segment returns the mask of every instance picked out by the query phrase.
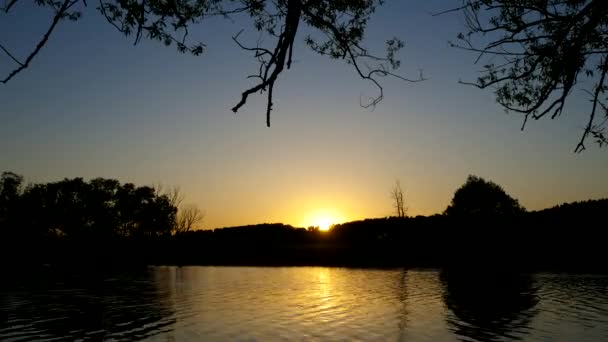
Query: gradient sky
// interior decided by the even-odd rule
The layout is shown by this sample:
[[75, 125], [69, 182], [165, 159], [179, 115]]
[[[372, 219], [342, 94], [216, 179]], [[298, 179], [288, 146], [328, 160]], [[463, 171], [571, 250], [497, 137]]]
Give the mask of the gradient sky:
[[[359, 107], [359, 97], [373, 94], [374, 89], [342, 61], [329, 60], [306, 50], [300, 33], [293, 68], [281, 75], [276, 86], [271, 128], [265, 127], [265, 96], [253, 96], [236, 116], [230, 110], [250, 83], [245, 77], [257, 67], [252, 58], [229, 39], [248, 23], [215, 19], [194, 29], [190, 34], [206, 43], [209, 49], [200, 57], [182, 55], [155, 42], [145, 41], [134, 47], [132, 39], [125, 39], [90, 6], [78, 23], [63, 23], [29, 69], [0, 89], [0, 171], [15, 171], [31, 182], [57, 181], [65, 177], [106, 177], [140, 185], [158, 183], [180, 186], [188, 201], [206, 211], [205, 228], [272, 222], [282, 222], [298, 226], [314, 225], [321, 216], [343, 221], [391, 215], [393, 211], [389, 193], [396, 179], [401, 180], [410, 215], [427, 215], [442, 212], [469, 173], [497, 182], [528, 209], [540, 209], [564, 202], [608, 197], [608, 151], [590, 144], [583, 154], [573, 153], [587, 118], [585, 94], [575, 91], [564, 114], [558, 119], [529, 122], [525, 131], [520, 132], [521, 117], [506, 114], [495, 102], [491, 92], [457, 84], [459, 79], [474, 80], [480, 67], [473, 64], [474, 55], [447, 46], [463, 28], [463, 21], [457, 14], [432, 17], [430, 13], [453, 7], [458, 1], [429, 1], [409, 2], [392, 0], [379, 10], [370, 23], [366, 44], [380, 53], [383, 41], [397, 35], [407, 43], [401, 54], [403, 75], [414, 77], [421, 68], [428, 80], [414, 85], [388, 79], [384, 80], [385, 100], [373, 111]], [[21, 57], [29, 53], [50, 21], [49, 13], [20, 4], [12, 16], [0, 16], [0, 41]], [[5, 55], [0, 55], [0, 71], [4, 74], [13, 66]]]

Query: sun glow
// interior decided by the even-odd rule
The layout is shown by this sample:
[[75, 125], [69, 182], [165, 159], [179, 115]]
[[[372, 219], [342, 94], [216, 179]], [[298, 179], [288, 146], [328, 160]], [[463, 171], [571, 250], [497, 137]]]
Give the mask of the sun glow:
[[344, 222], [343, 216], [338, 213], [331, 211], [324, 210], [326, 211], [318, 211], [311, 214], [307, 218], [304, 225], [307, 227], [318, 227], [322, 231], [329, 231], [333, 225]]
[[320, 230], [324, 231], [328, 231], [331, 227], [333, 223], [332, 224], [331, 219], [327, 218], [322, 218], [318, 221], [316, 226], [318, 226]]

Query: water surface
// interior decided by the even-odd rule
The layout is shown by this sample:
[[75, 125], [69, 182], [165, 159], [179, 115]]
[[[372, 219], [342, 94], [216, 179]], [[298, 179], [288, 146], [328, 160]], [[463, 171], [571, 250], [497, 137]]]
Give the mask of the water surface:
[[150, 267], [136, 272], [106, 273], [52, 272], [28, 277], [28, 282], [15, 281], [1, 290], [0, 341], [100, 340], [109, 341], [149, 340], [154, 341], [272, 340], [467, 341], [554, 341], [608, 341], [608, 276], [548, 274], [505, 276], [490, 276], [481, 272], [467, 275], [423, 270], [378, 270], [314, 267], [272, 268], [238, 267]]

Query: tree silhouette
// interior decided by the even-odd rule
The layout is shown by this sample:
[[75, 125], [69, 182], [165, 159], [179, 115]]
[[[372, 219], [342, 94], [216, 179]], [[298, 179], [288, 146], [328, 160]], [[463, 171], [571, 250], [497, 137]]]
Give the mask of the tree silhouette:
[[584, 151], [587, 137], [593, 137], [600, 146], [608, 143], [606, 132], [608, 121], [608, 76], [608, 2], [604, 0], [578, 0], [574, 1], [552, 0], [463, 0], [463, 5], [455, 10], [463, 13], [469, 30], [458, 35], [459, 42], [451, 45], [478, 53], [477, 62], [484, 62], [484, 69], [476, 82], [461, 82], [483, 88], [495, 89], [496, 101], [508, 111], [523, 114], [522, 131], [529, 118], [539, 119], [549, 114], [552, 119], [562, 115], [568, 97], [578, 87], [590, 96], [589, 119], [574, 152]]
[[403, 193], [399, 180], [396, 180], [395, 184], [391, 192], [391, 197], [393, 200], [395, 211], [396, 216], [401, 218], [406, 217], [407, 208], [405, 205]]
[[178, 234], [188, 232], [188, 231], [197, 229], [199, 224], [204, 220], [205, 213], [199, 209], [195, 204], [189, 204], [183, 205], [182, 203], [185, 197], [182, 193], [181, 188], [177, 186], [169, 187], [165, 187], [161, 182], [153, 187], [158, 197], [159, 196], [164, 196], [168, 199], [170, 206], [177, 208], [177, 212], [175, 216], [175, 222], [173, 223], [172, 234]]
[[[15, 192], [15, 184], [23, 178], [11, 173], [4, 173], [1, 192], [13, 195], [1, 197], [9, 199], [6, 205], [2, 202], [0, 208], [7, 214], [2, 216], [2, 225], [9, 226], [24, 238], [46, 238], [50, 236], [57, 236], [75, 240], [92, 238], [169, 236], [174, 226], [177, 210], [166, 195], [158, 195], [153, 188], [145, 186], [137, 187], [132, 183], [120, 184], [117, 180], [98, 178], [86, 182], [81, 178], [67, 179], [51, 183], [30, 185], [22, 192]], [[4, 217], [13, 218], [5, 221]], [[19, 221], [17, 226], [17, 216]]]
[[177, 213], [175, 227], [175, 233], [184, 233], [193, 230], [197, 229], [199, 224], [203, 221], [205, 215], [197, 206], [193, 205], [186, 205], [180, 207]]
[[464, 185], [457, 189], [452, 199], [451, 203], [447, 208], [444, 213], [451, 217], [462, 218], [498, 218], [513, 217], [524, 212], [526, 210], [519, 205], [518, 201], [509, 196], [500, 186], [492, 182], [476, 176], [469, 175]]
[[[255, 45], [249, 46], [239, 40], [240, 32], [233, 37], [234, 43], [251, 54], [260, 63], [254, 74], [248, 77], [257, 81], [252, 87], [242, 92], [240, 99], [232, 109], [235, 113], [246, 104], [249, 96], [258, 93], [267, 92], [266, 121], [270, 127], [270, 115], [273, 105], [273, 90], [279, 75], [291, 67], [297, 32], [304, 26], [311, 33], [305, 37], [304, 42], [314, 52], [335, 59], [345, 60], [363, 80], [370, 81], [379, 92], [367, 102], [361, 102], [362, 107], [373, 107], [383, 99], [383, 89], [379, 81], [381, 77], [390, 76], [414, 83], [423, 79], [422, 75], [411, 80], [394, 73], [401, 65], [395, 54], [405, 45], [400, 39], [393, 38], [386, 41], [386, 53], [382, 56], [372, 54], [362, 44], [368, 22], [378, 6], [383, 5], [383, 0], [366, 0], [362, 1], [340, 0], [182, 0], [171, 1], [100, 0], [97, 8], [109, 23], [126, 36], [134, 36], [135, 45], [144, 37], [162, 42], [166, 45], [176, 45], [178, 52], [200, 55], [205, 51], [205, 43], [188, 43], [189, 27], [211, 17], [223, 17], [246, 16], [253, 24], [253, 29], [260, 33], [260, 38]], [[17, 66], [5, 77], [0, 79], [0, 83], [6, 83], [27, 67], [48, 41], [59, 22], [67, 20], [77, 21], [82, 17], [79, 7], [87, 6], [86, 0], [37, 0], [36, 4], [51, 10], [53, 14], [51, 25], [29, 55], [23, 60], [18, 58], [4, 45], [0, 44], [0, 48]], [[15, 12], [14, 5], [20, 0], [8, 0], [2, 12], [9, 14]], [[274, 41], [270, 46], [261, 46], [264, 39]]]
[[0, 234], [5, 233], [3, 229], [15, 224], [19, 204], [19, 200], [22, 190], [23, 177], [12, 172], [3, 172], [0, 177]]
[[461, 341], [504, 341], [506, 337], [511, 340], [516, 340], [526, 332], [539, 310], [536, 306], [539, 302], [536, 286], [533, 279], [530, 275], [479, 273], [481, 272], [470, 273], [451, 272], [442, 270], [440, 274], [440, 280], [443, 286], [443, 299], [448, 311], [445, 317], [449, 329], [459, 336]]

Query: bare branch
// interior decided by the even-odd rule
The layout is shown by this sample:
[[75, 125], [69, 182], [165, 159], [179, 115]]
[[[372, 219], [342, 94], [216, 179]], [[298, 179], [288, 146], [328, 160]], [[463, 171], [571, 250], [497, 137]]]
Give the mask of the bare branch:
[[406, 217], [407, 209], [405, 205], [404, 197], [402, 187], [401, 189], [400, 181], [396, 180], [393, 188], [391, 192], [391, 198], [393, 199], [395, 212], [397, 217], [402, 218]]
[[1, 43], [0, 45], [0, 49], [1, 49], [15, 62], [19, 65], [22, 66], [24, 66], [23, 63], [22, 63], [13, 56]]
[[[279, 74], [283, 71], [285, 64], [287, 55], [292, 45], [296, 35], [300, 20], [302, 6], [300, 0], [288, 0], [284, 28], [278, 39], [275, 50], [271, 55], [270, 61], [266, 61], [264, 75], [260, 75], [261, 79], [260, 83], [246, 90], [242, 93], [241, 100], [231, 109], [235, 113], [247, 102], [248, 96], [259, 91], [264, 91], [268, 90], [268, 95], [266, 115], [267, 119], [267, 126], [270, 127], [270, 113], [272, 109], [272, 94], [274, 85]], [[246, 49], [252, 51], [262, 51], [266, 53], [270, 51], [266, 50], [259, 50], [258, 47], [253, 49]], [[272, 73], [268, 74], [272, 68]]]
[[469, 5], [465, 5], [463, 6], [462, 6], [446, 10], [438, 12], [435, 12], [431, 13], [431, 16], [438, 16], [450, 13], [459, 12], [467, 8], [468, 6]]
[[[354, 42], [349, 42], [335, 25], [304, 7], [303, 11], [306, 15], [315, 20], [331, 33], [331, 38], [336, 44], [342, 52], [341, 58], [348, 58], [349, 63], [353, 65], [357, 73], [362, 79], [370, 81], [378, 90], [378, 95], [370, 99], [369, 103], [363, 104], [360, 100], [360, 105], [365, 108], [373, 108], [384, 99], [384, 90], [381, 84], [373, 77], [374, 75], [395, 77], [408, 82], [419, 82], [424, 80], [421, 74], [419, 79], [408, 79], [388, 71], [382, 64], [375, 69], [373, 69], [366, 73], [363, 72], [359, 64], [359, 58], [368, 58], [380, 61], [390, 61], [390, 58], [382, 58], [370, 55], [363, 49]], [[325, 53], [324, 51], [317, 49], [317, 52]], [[353, 51], [354, 48], [358, 49], [358, 52]]]
[[13, 6], [14, 5], [20, 0], [11, 0], [4, 9], [5, 13], [8, 13]]
[[584, 142], [587, 137], [592, 131], [594, 119], [595, 119], [596, 111], [599, 101], [600, 94], [604, 92], [604, 84], [606, 76], [608, 72], [608, 56], [604, 58], [601, 70], [601, 76], [599, 81], [595, 88], [592, 101], [592, 109], [589, 118], [588, 123], [580, 140], [575, 149], [575, 152], [582, 152], [585, 148]]
[[193, 205], [187, 205], [179, 209], [175, 224], [176, 224], [175, 233], [184, 233], [189, 231], [198, 229], [200, 224], [203, 220], [206, 214], [197, 207]]
[[50, 26], [42, 38], [38, 43], [33, 52], [29, 54], [24, 63], [20, 63], [19, 62], [20, 66], [12, 71], [9, 75], [2, 80], [0, 80], [1, 83], [6, 84], [10, 80], [16, 75], [28, 67], [30, 63], [39, 52], [44, 47], [59, 21], [63, 19], [68, 9], [80, 0], [64, 0], [61, 6], [53, 18], [52, 22]]
[[257, 46], [254, 48], [250, 48], [243, 45], [238, 39], [240, 35], [244, 30], [240, 30], [236, 35], [232, 37], [232, 39], [241, 49], [249, 51], [253, 51], [256, 52], [255, 57], [260, 57], [266, 55], [268, 55], [273, 56], [274, 54], [270, 51], [264, 48]]

